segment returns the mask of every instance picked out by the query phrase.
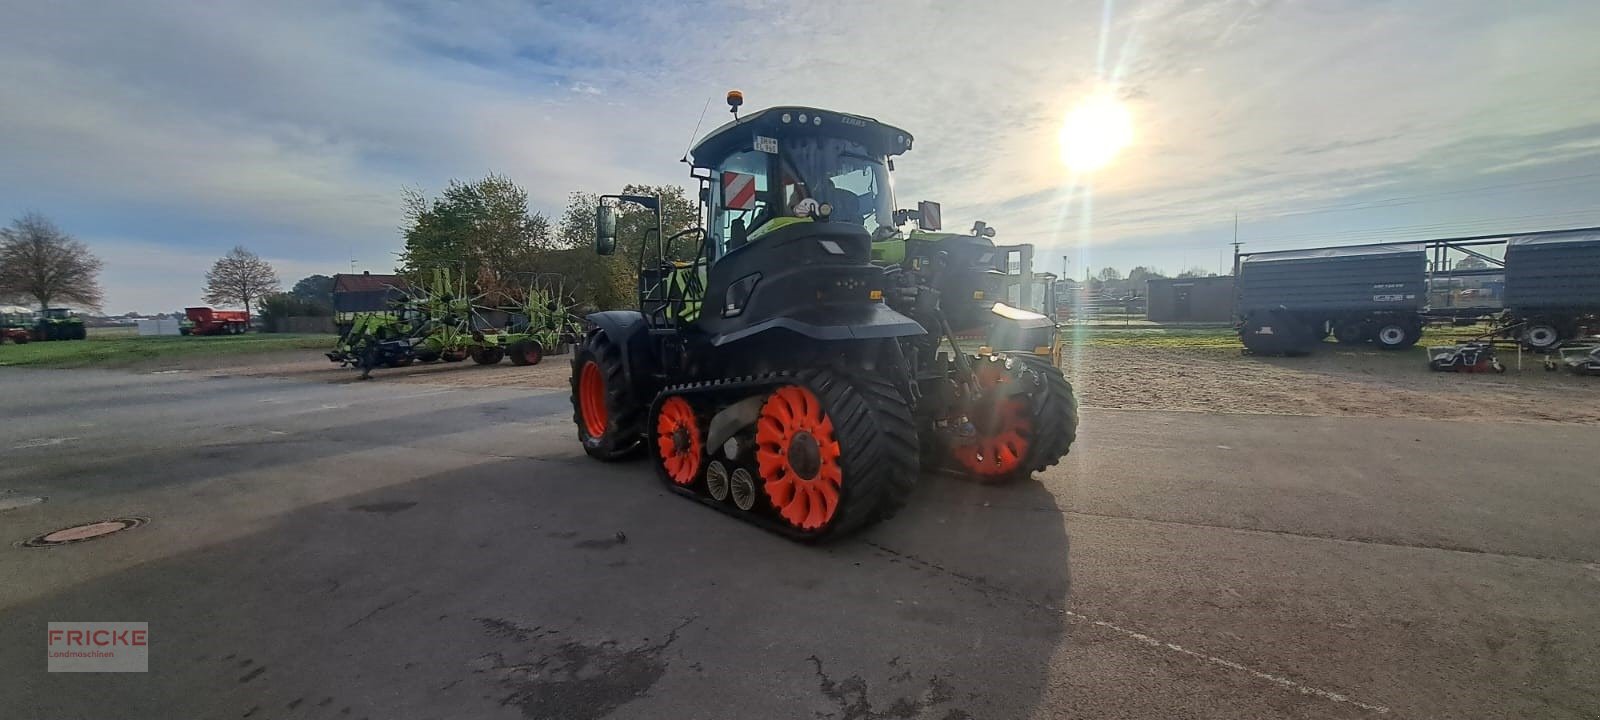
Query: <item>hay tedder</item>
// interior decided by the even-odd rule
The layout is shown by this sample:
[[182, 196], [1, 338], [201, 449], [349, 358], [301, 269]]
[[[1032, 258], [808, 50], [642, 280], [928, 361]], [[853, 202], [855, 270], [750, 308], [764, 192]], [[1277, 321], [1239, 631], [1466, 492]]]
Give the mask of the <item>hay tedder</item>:
[[[1074, 441], [1078, 419], [1072, 388], [1049, 358], [1057, 329], [1047, 317], [994, 302], [1001, 273], [989, 234], [939, 234], [936, 205], [926, 202], [916, 211], [895, 210], [890, 174], [891, 158], [911, 150], [911, 134], [869, 118], [807, 107], [776, 107], [739, 118], [740, 94], [727, 98], [736, 119], [704, 137], [691, 151], [707, 224], [664, 236], [659, 197], [630, 195], [604, 196], [596, 215], [596, 250], [604, 256], [615, 252], [618, 209], [631, 205], [655, 213], [656, 225], [637, 241], [640, 282], [639, 311], [605, 311], [588, 316], [593, 326], [573, 355], [571, 389], [578, 438], [589, 455], [609, 461], [648, 452], [659, 478], [678, 493], [799, 540], [830, 539], [891, 516], [907, 499], [922, 469], [939, 468], [990, 484], [1017, 481], [1060, 461]], [[987, 342], [962, 348], [957, 333], [986, 327]], [[906, 235], [900, 228], [914, 220], [920, 228]]]
[[[469, 358], [481, 365], [494, 365], [509, 357], [514, 365], [537, 365], [547, 353], [558, 351], [576, 340], [578, 328], [563, 287], [536, 283], [530, 285], [517, 303], [491, 307], [478, 304], [484, 296], [470, 296], [465, 281], [444, 268], [434, 269], [428, 282], [392, 288], [401, 295], [390, 310], [354, 313], [348, 325], [342, 327], [338, 345], [326, 355], [334, 362], [361, 369], [365, 380], [376, 367], [400, 368], [416, 362], [459, 362]], [[487, 313], [498, 313], [507, 319], [498, 324], [487, 319]]]

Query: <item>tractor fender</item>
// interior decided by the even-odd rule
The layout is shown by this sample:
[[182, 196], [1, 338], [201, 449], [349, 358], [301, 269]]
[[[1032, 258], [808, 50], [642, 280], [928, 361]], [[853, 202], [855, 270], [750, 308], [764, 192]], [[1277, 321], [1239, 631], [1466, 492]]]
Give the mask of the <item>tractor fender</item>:
[[742, 429], [755, 424], [767, 399], [766, 394], [757, 394], [728, 406], [717, 413], [711, 420], [708, 427], [708, 439], [705, 446], [710, 453], [714, 454], [727, 440], [735, 435]]
[[897, 338], [927, 334], [924, 328], [914, 320], [880, 304], [862, 304], [854, 306], [813, 306], [790, 314], [773, 317], [734, 331], [714, 336], [710, 344], [718, 347], [762, 333], [778, 329], [787, 330], [809, 339], [821, 341], [840, 341]]
[[642, 313], [628, 310], [614, 310], [592, 313], [585, 318], [606, 334], [609, 339], [620, 347], [626, 381], [631, 387], [638, 388], [642, 379], [647, 376], [651, 368], [640, 368], [640, 363], [650, 363], [652, 358], [649, 345], [648, 326]]

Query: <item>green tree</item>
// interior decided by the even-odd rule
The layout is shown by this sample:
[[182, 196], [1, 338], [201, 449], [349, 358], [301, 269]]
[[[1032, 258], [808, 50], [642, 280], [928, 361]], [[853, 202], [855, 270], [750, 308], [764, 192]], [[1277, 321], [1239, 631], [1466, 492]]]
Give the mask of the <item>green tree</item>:
[[542, 215], [528, 211], [526, 191], [504, 176], [491, 175], [469, 184], [453, 179], [438, 197], [430, 200], [421, 190], [407, 189], [402, 196], [406, 217], [404, 230], [405, 248], [400, 257], [400, 272], [416, 277], [435, 267], [447, 267], [464, 274], [469, 286], [481, 292], [516, 286], [521, 276], [540, 271], [538, 260], [541, 254], [559, 249], [548, 220]]
[[1127, 279], [1132, 282], [1137, 283], [1141, 283], [1151, 279], [1165, 277], [1160, 270], [1143, 266], [1135, 266], [1128, 274]]
[[325, 304], [331, 304], [334, 281], [332, 277], [326, 275], [314, 274], [301, 279], [295, 283], [289, 293], [303, 300]]
[[1104, 282], [1118, 281], [1122, 279], [1121, 273], [1113, 267], [1104, 267], [1098, 274], [1097, 278]]

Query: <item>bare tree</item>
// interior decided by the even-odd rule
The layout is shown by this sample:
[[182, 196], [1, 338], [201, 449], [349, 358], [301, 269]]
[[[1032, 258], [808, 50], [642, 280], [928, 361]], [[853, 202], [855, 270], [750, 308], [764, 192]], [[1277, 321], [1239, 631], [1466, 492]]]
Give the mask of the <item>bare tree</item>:
[[271, 265], [242, 246], [237, 246], [216, 262], [206, 275], [205, 300], [210, 303], [217, 304], [237, 303], [243, 305], [248, 319], [252, 302], [265, 295], [279, 290], [280, 283]]
[[103, 264], [89, 250], [87, 245], [62, 231], [49, 219], [38, 213], [29, 212], [6, 228], [0, 229], [0, 296], [12, 295], [33, 298], [43, 310], [60, 301], [68, 301], [89, 308], [99, 308], [102, 298], [97, 276]]

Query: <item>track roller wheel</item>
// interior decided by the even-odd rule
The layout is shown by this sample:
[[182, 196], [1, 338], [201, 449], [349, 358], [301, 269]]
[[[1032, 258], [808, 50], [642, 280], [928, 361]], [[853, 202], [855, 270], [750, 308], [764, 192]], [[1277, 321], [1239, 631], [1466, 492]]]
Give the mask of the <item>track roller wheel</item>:
[[519, 366], [526, 366], [537, 365], [542, 361], [543, 349], [540, 343], [531, 339], [523, 339], [512, 343], [508, 349], [508, 356], [513, 364]]
[[[756, 456], [763, 491], [779, 519], [790, 531], [808, 539], [834, 538], [891, 515], [903, 504], [917, 476], [917, 436], [909, 407], [893, 383], [865, 374], [847, 376], [831, 371], [811, 371], [800, 375], [797, 383], [778, 387], [767, 396], [757, 421]], [[733, 493], [737, 504], [740, 496], [736, 482]]]
[[746, 468], [736, 468], [729, 478], [728, 490], [734, 504], [739, 510], [748, 512], [754, 509], [758, 495], [758, 491], [754, 476]]
[[692, 486], [699, 477], [704, 461], [702, 431], [693, 408], [687, 400], [680, 396], [672, 396], [663, 401], [657, 414], [654, 429], [654, 441], [655, 455], [666, 478], [676, 485], [683, 487]]
[[974, 373], [979, 395], [973, 402], [970, 418], [976, 434], [952, 443], [951, 454], [958, 467], [977, 480], [987, 484], [1002, 484], [1017, 481], [1058, 463], [1069, 451], [1075, 439], [1078, 422], [1076, 400], [1071, 386], [1057, 368], [1040, 358], [1024, 355], [1000, 355], [987, 360], [978, 359]]
[[723, 502], [728, 499], [730, 491], [730, 474], [725, 464], [719, 460], [713, 460], [708, 464], [705, 477], [707, 492], [712, 499], [718, 502]]
[[485, 346], [476, 350], [471, 353], [471, 357], [476, 364], [483, 365], [492, 365], [497, 364], [503, 359], [505, 354], [504, 349], [498, 346]]
[[587, 454], [595, 458], [608, 461], [624, 459], [636, 455], [643, 449], [642, 440], [645, 433], [645, 408], [635, 399], [627, 380], [620, 349], [599, 329], [589, 335], [575, 352], [572, 360], [571, 397], [578, 437]]

